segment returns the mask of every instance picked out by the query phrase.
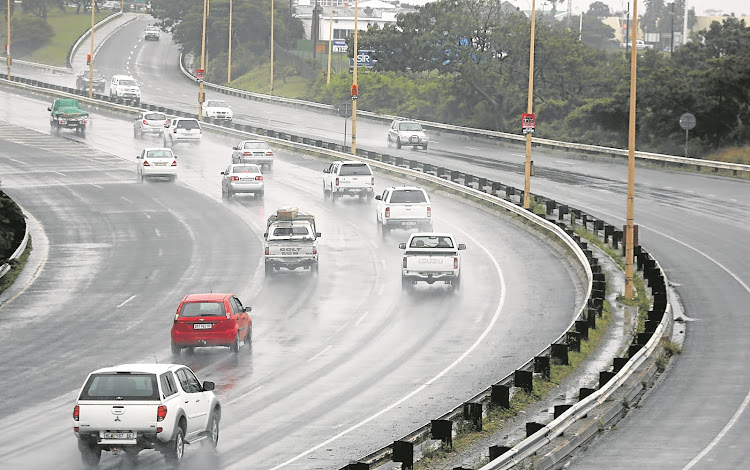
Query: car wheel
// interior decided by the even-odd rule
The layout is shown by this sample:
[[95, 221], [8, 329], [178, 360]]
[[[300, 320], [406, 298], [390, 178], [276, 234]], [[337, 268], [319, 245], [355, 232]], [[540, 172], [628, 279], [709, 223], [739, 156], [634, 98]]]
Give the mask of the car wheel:
[[78, 445], [82, 460], [83, 464], [88, 467], [89, 466], [94, 467], [98, 465], [100, 461], [102, 449], [98, 447], [90, 445], [83, 441], [79, 440]]
[[141, 449], [134, 447], [126, 447], [124, 450], [125, 455], [125, 459], [131, 468], [132, 467], [136, 466], [138, 459], [138, 455]]
[[385, 239], [388, 235], [390, 232], [390, 226], [389, 228], [386, 224], [382, 223], [381, 226], [381, 230], [382, 238]]
[[248, 351], [249, 351], [252, 345], [252, 324], [251, 322], [248, 326], [248, 332], [244, 340], [244, 347], [248, 349]]
[[240, 341], [239, 332], [237, 332], [235, 338], [233, 342], [230, 346], [231, 351], [236, 353], [237, 352], [239, 351], [239, 347]]
[[221, 196], [223, 200], [227, 200], [228, 198], [228, 196], [224, 189], [223, 185], [221, 191]]
[[314, 265], [311, 267], [311, 271], [313, 275], [317, 275], [319, 272], [319, 263], [316, 261]]
[[323, 185], [324, 195], [324, 199], [327, 199], [329, 191], [324, 181]]
[[227, 198], [230, 199], [234, 196], [233, 190], [232, 192], [230, 189], [227, 189]]
[[411, 290], [411, 282], [407, 279], [403, 277], [402, 278], [402, 283], [401, 281], [402, 291], [408, 291], [410, 288]]
[[260, 191], [262, 192], [258, 193], [258, 198], [260, 199], [264, 199], [264, 191]]
[[175, 182], [177, 179], [177, 175], [171, 175], [169, 178], [170, 182]]
[[182, 348], [174, 343], [175, 342], [171, 342], [171, 351], [173, 355], [180, 355]]
[[331, 188], [331, 202], [334, 203], [335, 203], [340, 196], [338, 193]]
[[274, 270], [273, 265], [270, 263], [269, 262], [265, 262], [265, 275], [268, 276], [272, 275]]
[[169, 442], [168, 447], [164, 453], [164, 457], [167, 464], [175, 466], [180, 464], [182, 462], [184, 454], [184, 430], [181, 424], [177, 429], [175, 439]]
[[368, 192], [367, 195], [367, 199], [368, 201], [372, 201], [374, 198], [374, 192]]
[[86, 134], [86, 128], [85, 126], [77, 128], [81, 131], [80, 132], [81, 136], [85, 136]]
[[461, 280], [460, 274], [459, 276], [452, 280], [451, 283], [452, 289], [455, 293], [456, 292], [460, 290]]
[[402, 146], [401, 141], [399, 136], [396, 141], [396, 147], [397, 149], [401, 149]]
[[137, 172], [137, 181], [138, 183], [142, 183], [144, 182], [144, 178], [143, 174], [139, 172], [138, 174]]
[[423, 150], [427, 150], [428, 146], [428, 144], [425, 144], [422, 146]]
[[391, 146], [391, 142], [390, 133], [387, 137], [387, 141], [386, 144], [387, 148], [390, 148]]
[[208, 433], [208, 437], [207, 441], [209, 445], [212, 449], [216, 449], [218, 444], [219, 436], [219, 420], [216, 414], [216, 410], [212, 414], [207, 431]]
[[137, 129], [135, 126], [133, 129], [133, 137], [136, 138], [138, 137]]

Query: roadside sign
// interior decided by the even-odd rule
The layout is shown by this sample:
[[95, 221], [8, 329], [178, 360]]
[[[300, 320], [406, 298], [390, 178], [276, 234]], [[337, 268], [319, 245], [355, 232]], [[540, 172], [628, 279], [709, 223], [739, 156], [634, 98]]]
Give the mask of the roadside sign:
[[196, 72], [196, 78], [199, 80], [203, 80], [204, 78], [204, 70], [202, 69], [197, 69]]
[[694, 128], [696, 124], [696, 119], [694, 115], [690, 113], [685, 113], [680, 116], [679, 123], [682, 129], [686, 130], [690, 130]]
[[352, 104], [348, 102], [343, 102], [338, 105], [338, 112], [341, 117], [348, 118], [352, 116]]
[[332, 42], [332, 52], [335, 53], [346, 53], [348, 50], [346, 42], [346, 40], [342, 39], [333, 39]]
[[522, 132], [525, 136], [525, 134], [533, 134], [535, 131], [535, 118], [534, 114], [524, 113], [522, 115]]

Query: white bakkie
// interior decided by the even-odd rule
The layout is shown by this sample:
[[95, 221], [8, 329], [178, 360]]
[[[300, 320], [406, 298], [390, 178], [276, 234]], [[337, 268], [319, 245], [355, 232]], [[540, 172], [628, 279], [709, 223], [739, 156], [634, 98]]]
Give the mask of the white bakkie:
[[465, 244], [457, 243], [452, 235], [448, 233], [425, 232], [412, 234], [407, 242], [399, 244], [399, 248], [404, 250], [402, 261], [402, 289], [408, 289], [414, 284], [421, 281], [431, 284], [438, 282], [443, 282], [451, 285], [455, 292], [460, 288], [461, 276], [461, 262], [460, 251], [466, 249]]
[[389, 187], [381, 194], [374, 197], [379, 201], [376, 211], [377, 224], [384, 238], [391, 229], [400, 229], [407, 230], [416, 228], [420, 231], [432, 231], [432, 210], [429, 197], [423, 189], [418, 187], [405, 186], [401, 187]]
[[316, 231], [315, 219], [313, 215], [302, 212], [292, 206], [278, 210], [267, 219], [267, 229], [264, 234], [265, 244], [265, 274], [269, 276], [282, 268], [293, 270], [299, 267], [310, 270], [314, 273], [318, 273], [318, 239], [322, 234]]
[[356, 161], [335, 161], [328, 167], [323, 170], [323, 179], [324, 197], [330, 196], [332, 202], [335, 202], [340, 196], [345, 195], [357, 196], [371, 200], [374, 195], [375, 178], [368, 163]]

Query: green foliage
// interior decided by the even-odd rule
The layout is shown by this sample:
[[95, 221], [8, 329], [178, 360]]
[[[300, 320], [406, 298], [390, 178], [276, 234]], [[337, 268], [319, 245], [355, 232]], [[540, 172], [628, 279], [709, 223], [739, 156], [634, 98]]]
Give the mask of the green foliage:
[[24, 236], [25, 230], [25, 219], [23, 213], [14, 201], [0, 190], [0, 264], [3, 264], [13, 253]]

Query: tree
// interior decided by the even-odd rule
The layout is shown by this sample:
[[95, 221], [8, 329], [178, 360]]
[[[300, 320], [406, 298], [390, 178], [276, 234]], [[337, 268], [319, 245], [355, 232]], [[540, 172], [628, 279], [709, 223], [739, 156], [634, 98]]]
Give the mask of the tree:
[[612, 16], [612, 14], [609, 6], [601, 1], [596, 1], [590, 4], [589, 9], [586, 13], [594, 17], [599, 18], [603, 18]]
[[30, 12], [35, 15], [46, 19], [49, 9], [56, 7], [64, 11], [65, 5], [64, 0], [22, 0], [22, 8], [24, 12]]

